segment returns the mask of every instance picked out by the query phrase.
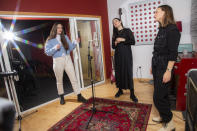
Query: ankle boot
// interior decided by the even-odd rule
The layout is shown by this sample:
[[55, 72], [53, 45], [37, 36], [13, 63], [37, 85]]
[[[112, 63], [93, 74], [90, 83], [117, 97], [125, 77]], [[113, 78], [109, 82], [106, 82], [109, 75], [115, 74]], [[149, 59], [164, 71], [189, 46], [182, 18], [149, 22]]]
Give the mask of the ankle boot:
[[64, 95], [60, 95], [60, 104], [63, 105], [65, 104]]
[[137, 103], [138, 101], [138, 100], [134, 93], [134, 90], [130, 90], [130, 100], [131, 98], [133, 102]]
[[118, 88], [120, 89], [118, 91], [115, 95], [116, 98], [121, 97], [119, 96], [123, 94], [123, 93], [122, 89]]
[[159, 123], [163, 122], [162, 121], [162, 118], [160, 116], [156, 116], [152, 118], [152, 121]]
[[161, 128], [157, 131], [175, 131], [175, 126], [173, 120], [171, 120], [171, 121], [167, 123], [163, 123], [162, 128]]
[[88, 101], [80, 94], [78, 94], [77, 97], [78, 102], [81, 102], [86, 103]]

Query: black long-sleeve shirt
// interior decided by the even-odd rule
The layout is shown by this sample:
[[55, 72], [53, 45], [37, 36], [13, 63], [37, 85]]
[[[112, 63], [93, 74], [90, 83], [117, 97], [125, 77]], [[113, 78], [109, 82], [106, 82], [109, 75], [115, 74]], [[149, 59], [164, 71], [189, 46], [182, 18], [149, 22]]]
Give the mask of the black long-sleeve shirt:
[[[135, 39], [132, 32], [129, 28], [123, 28], [122, 30], [118, 31], [118, 34], [114, 35], [112, 39], [112, 48], [115, 49], [119, 46], [123, 45], [121, 46], [128, 45], [135, 45]], [[118, 43], [120, 44], [115, 45], [115, 42], [116, 38], [119, 38], [117, 37], [121, 38], [125, 38], [125, 41]]]
[[155, 40], [154, 47], [153, 56], [157, 57], [158, 56], [163, 56], [167, 57], [168, 61], [176, 61], [178, 53], [178, 47], [180, 39], [180, 35], [181, 36], [179, 31], [177, 27], [175, 26], [177, 25], [170, 24], [165, 27], [161, 27], [160, 26], [159, 31]]

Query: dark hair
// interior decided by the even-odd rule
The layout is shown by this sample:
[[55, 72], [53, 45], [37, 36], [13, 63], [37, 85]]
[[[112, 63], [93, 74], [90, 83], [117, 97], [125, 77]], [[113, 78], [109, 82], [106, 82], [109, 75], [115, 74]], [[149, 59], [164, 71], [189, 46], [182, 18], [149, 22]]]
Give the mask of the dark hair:
[[[115, 37], [118, 33], [118, 29], [113, 25], [113, 37]], [[120, 18], [114, 18], [112, 21], [116, 19], [121, 22], [122, 27], [124, 28], [124, 27]]]
[[[157, 8], [159, 8], [163, 11], [165, 12], [164, 17], [163, 23], [162, 23], [164, 27], [165, 27], [170, 24], [176, 24], [174, 17], [172, 8], [168, 5], [162, 5]], [[159, 24], [161, 28], [161, 23], [159, 23]]]
[[[57, 26], [58, 24], [62, 25], [63, 28], [63, 24], [59, 22], [55, 22], [57, 23], [54, 23], [50, 32], [50, 35], [48, 36], [47, 41], [51, 39], [52, 39], [56, 38], [57, 32]], [[63, 29], [60, 35], [61, 41], [63, 45], [66, 50], [69, 49], [69, 46], [66, 40], [64, 35], [65, 35], [64, 31]]]

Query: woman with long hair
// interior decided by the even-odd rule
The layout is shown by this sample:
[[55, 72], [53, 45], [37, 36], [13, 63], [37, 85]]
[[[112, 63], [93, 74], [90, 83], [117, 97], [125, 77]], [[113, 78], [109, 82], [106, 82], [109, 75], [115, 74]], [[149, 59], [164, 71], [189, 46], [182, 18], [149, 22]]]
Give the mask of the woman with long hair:
[[129, 89], [130, 91], [130, 100], [131, 98], [134, 102], [138, 102], [138, 100], [135, 95], [134, 92], [133, 73], [133, 60], [132, 56], [131, 45], [133, 45], [135, 44], [135, 40], [132, 31], [128, 28], [124, 28], [122, 22], [119, 18], [114, 18], [113, 21], [113, 31], [112, 44], [112, 48], [115, 49], [115, 72], [116, 86], [119, 90], [118, 91], [115, 95], [115, 97], [118, 97], [123, 94], [123, 89]]
[[152, 65], [151, 72], [153, 75], [154, 83], [154, 87], [153, 100], [156, 107], [159, 113], [159, 117], [153, 117], [153, 121], [158, 122], [163, 122], [163, 127], [158, 131], [170, 131], [175, 130], [175, 126], [172, 119], [173, 115], [171, 111], [170, 104], [168, 97], [168, 88], [170, 83], [173, 67], [178, 55], [178, 47], [180, 40], [180, 33], [177, 27], [174, 19], [173, 12], [172, 8], [168, 5], [162, 5], [157, 8], [154, 16], [155, 20], [159, 23], [159, 31], [156, 37], [154, 44], [154, 48], [152, 60]]
[[86, 102], [86, 99], [82, 96], [80, 92], [80, 88], [76, 77], [74, 67], [70, 56], [70, 52], [76, 47], [76, 43], [79, 43], [79, 39], [77, 42], [73, 43], [72, 44], [68, 37], [68, 36], [64, 34], [63, 26], [61, 23], [57, 22], [58, 23], [54, 23], [49, 36], [47, 39], [45, 46], [45, 52], [48, 56], [52, 56], [53, 58], [53, 69], [56, 77], [56, 81], [58, 94], [60, 97], [60, 104], [65, 104], [64, 96], [63, 81], [63, 75], [64, 71], [66, 72], [71, 82], [74, 93], [79, 97], [77, 98], [79, 102]]

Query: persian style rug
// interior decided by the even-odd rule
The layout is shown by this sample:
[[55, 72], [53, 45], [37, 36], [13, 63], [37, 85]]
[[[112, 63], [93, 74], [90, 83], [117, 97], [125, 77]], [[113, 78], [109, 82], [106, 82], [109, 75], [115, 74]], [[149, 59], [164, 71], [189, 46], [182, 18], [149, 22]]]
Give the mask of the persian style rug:
[[[91, 98], [90, 98], [87, 103], [81, 105], [49, 129], [47, 130], [50, 131], [99, 131], [130, 131], [128, 130], [137, 131], [146, 131], [147, 125], [149, 118], [151, 110], [152, 105], [150, 104], [144, 104], [138, 103], [136, 104], [132, 102], [124, 101], [120, 101], [108, 99], [99, 98], [95, 98], [95, 102], [96, 112], [93, 116], [93, 117], [89, 124], [88, 129], [86, 129], [86, 126], [89, 119], [92, 114], [92, 103], [93, 99]], [[100, 111], [110, 111], [106, 113]], [[85, 109], [90, 109], [88, 110]]]

